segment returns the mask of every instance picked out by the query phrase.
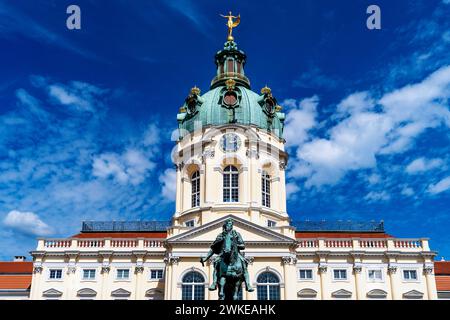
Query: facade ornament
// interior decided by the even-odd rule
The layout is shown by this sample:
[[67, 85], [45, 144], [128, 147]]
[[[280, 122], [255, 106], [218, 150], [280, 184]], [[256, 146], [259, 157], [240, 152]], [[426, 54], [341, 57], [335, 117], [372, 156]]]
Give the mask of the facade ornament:
[[425, 275], [431, 275], [433, 272], [433, 266], [429, 265], [428, 265], [424, 266], [424, 267], [423, 271]]
[[142, 274], [144, 270], [144, 267], [142, 266], [136, 266], [135, 269], [135, 273], [138, 274]]
[[285, 256], [281, 258], [284, 265], [285, 264], [289, 264], [291, 261], [291, 257], [289, 256]]
[[173, 264], [177, 265], [179, 263], [180, 257], [174, 256], [166, 256], [164, 259], [165, 264], [173, 265]]
[[356, 274], [360, 274], [362, 271], [362, 266], [360, 265], [354, 265], [353, 268], [353, 272]]
[[69, 268], [68, 266], [67, 274], [74, 274], [76, 271], [76, 267], [72, 266], [70, 266]]
[[281, 258], [284, 265], [285, 264], [291, 264], [295, 265], [297, 262], [297, 258], [292, 256], [285, 256]]
[[286, 166], [286, 162], [283, 160], [282, 159], [279, 163], [279, 166], [280, 170], [285, 170]]
[[388, 266], [388, 273], [391, 274], [395, 274], [397, 270], [397, 266], [396, 266], [390, 265], [392, 266]]
[[323, 274], [327, 273], [327, 265], [319, 265], [318, 269], [319, 271], [319, 273]]
[[41, 266], [35, 266], [33, 272], [35, 274], [41, 274], [43, 270], [43, 267]]
[[251, 158], [259, 159], [259, 152], [257, 150], [247, 149], [246, 152], [246, 157]]
[[110, 266], [102, 266], [101, 270], [101, 274], [108, 274], [110, 271]]
[[203, 157], [206, 158], [214, 158], [215, 154], [215, 150], [208, 150], [210, 149], [206, 150], [203, 153]]
[[225, 81], [226, 87], [228, 91], [233, 91], [235, 89], [236, 81], [232, 79], [229, 79]]
[[177, 164], [175, 164], [175, 169], [179, 171], [180, 171], [182, 170], [184, 166], [184, 162], [183, 161]]

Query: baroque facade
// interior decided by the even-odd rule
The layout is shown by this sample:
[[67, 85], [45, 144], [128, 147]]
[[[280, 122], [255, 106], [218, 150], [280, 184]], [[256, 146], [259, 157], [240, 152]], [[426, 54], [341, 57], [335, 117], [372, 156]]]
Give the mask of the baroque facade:
[[176, 209], [171, 221], [147, 222], [85, 222], [80, 233], [65, 239], [39, 239], [37, 247], [33, 252], [33, 272], [30, 299], [218, 299], [217, 291], [207, 290], [214, 270], [210, 260], [204, 267], [198, 260], [208, 252], [210, 244], [221, 231], [224, 220], [233, 219], [234, 227], [242, 236], [246, 244], [245, 255], [254, 292], [242, 291], [243, 300], [292, 299], [437, 299], [437, 294], [433, 264], [435, 253], [429, 247], [427, 239], [399, 239], [385, 233], [383, 223], [319, 222], [292, 222], [286, 210], [285, 169], [288, 161], [283, 134], [285, 116], [270, 88], [264, 87], [259, 94], [251, 90], [250, 83], [244, 71], [246, 56], [230, 38], [215, 56], [216, 74], [211, 83], [210, 90], [202, 95], [197, 87], [192, 88], [177, 116], [179, 135], [174, 160], [176, 168]]

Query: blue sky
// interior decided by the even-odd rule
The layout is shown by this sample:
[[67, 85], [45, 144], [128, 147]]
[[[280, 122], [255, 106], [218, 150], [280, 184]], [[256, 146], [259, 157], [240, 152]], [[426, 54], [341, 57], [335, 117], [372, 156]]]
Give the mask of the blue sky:
[[[287, 114], [285, 136], [290, 157], [287, 174], [288, 212], [294, 220], [384, 220], [388, 232], [399, 237], [430, 237], [432, 249], [450, 259], [450, 238], [447, 233], [450, 225], [450, 112], [449, 108], [450, 86], [450, 1], [316, 1], [191, 1], [185, 0], [153, 1], [42, 1], [0, 0], [0, 260], [35, 249], [36, 237], [64, 237], [77, 233], [83, 220], [168, 220], [173, 213], [174, 173], [170, 155], [173, 145], [171, 135], [176, 126], [176, 114], [190, 88], [196, 84], [205, 93], [215, 71], [213, 56], [226, 40], [225, 20], [218, 15], [230, 11], [242, 14], [241, 24], [234, 32], [237, 43], [248, 55], [246, 72], [256, 92], [267, 83]], [[69, 30], [65, 27], [66, 9], [69, 4], [79, 4], [82, 14], [82, 30]], [[366, 9], [372, 3], [381, 7], [382, 30], [366, 29]]]

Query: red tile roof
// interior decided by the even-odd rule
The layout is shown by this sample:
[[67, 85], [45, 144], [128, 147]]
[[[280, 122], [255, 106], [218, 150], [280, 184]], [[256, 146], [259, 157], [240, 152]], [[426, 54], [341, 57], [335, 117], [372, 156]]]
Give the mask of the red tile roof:
[[73, 238], [87, 238], [91, 239], [106, 238], [156, 238], [160, 239], [161, 238], [165, 239], [167, 237], [167, 233], [165, 232], [110, 232], [112, 233], [106, 232], [97, 232], [99, 233], [92, 232], [94, 233], [80, 233], [78, 234], [73, 236]]
[[33, 263], [31, 262], [0, 262], [0, 274], [31, 274], [33, 269]]
[[0, 275], [0, 289], [29, 289], [31, 286], [32, 279], [32, 275]]
[[436, 279], [436, 286], [438, 291], [450, 291], [450, 276], [441, 276], [439, 275], [435, 277]]
[[348, 232], [295, 232], [296, 238], [391, 238], [392, 236], [388, 234], [384, 233], [368, 233]]
[[450, 275], [450, 261], [438, 261], [434, 262], [435, 271], [435, 275]]

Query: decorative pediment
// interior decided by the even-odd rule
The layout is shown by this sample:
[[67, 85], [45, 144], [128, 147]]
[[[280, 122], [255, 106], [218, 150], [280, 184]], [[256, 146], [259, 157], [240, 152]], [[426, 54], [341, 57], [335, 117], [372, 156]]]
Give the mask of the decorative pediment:
[[416, 290], [412, 290], [403, 294], [403, 298], [408, 299], [422, 299], [424, 294], [423, 293]]
[[49, 289], [43, 292], [43, 296], [46, 297], [60, 297], [62, 296], [62, 292], [52, 288], [50, 289]]
[[181, 234], [176, 235], [167, 239], [167, 242], [171, 244], [188, 242], [193, 243], [198, 242], [211, 243], [222, 230], [222, 227], [225, 221], [230, 218], [233, 220], [234, 229], [240, 233], [246, 243], [262, 244], [266, 243], [275, 242], [288, 244], [292, 244], [295, 240], [284, 235], [241, 218], [233, 215], [226, 215], [226, 216], [195, 228]]
[[131, 294], [132, 293], [124, 289], [120, 288], [118, 289], [117, 289], [113, 291], [112, 290], [111, 296], [116, 297], [129, 297]]
[[84, 288], [77, 291], [77, 296], [82, 297], [95, 297], [97, 294], [98, 293], [94, 290], [89, 288]]
[[367, 293], [367, 297], [369, 298], [382, 299], [387, 297], [387, 292], [383, 290], [379, 289], [373, 289]]
[[145, 294], [148, 298], [149, 297], [154, 300], [163, 300], [164, 296], [164, 292], [162, 290], [155, 288], [151, 288], [153, 289], [148, 289]]
[[337, 298], [351, 298], [352, 294], [353, 293], [344, 289], [340, 289], [332, 293], [332, 297]]
[[299, 291], [298, 290], [297, 296], [300, 298], [316, 298], [317, 296], [317, 291], [313, 290], [315, 289], [308, 288], [306, 288]]

